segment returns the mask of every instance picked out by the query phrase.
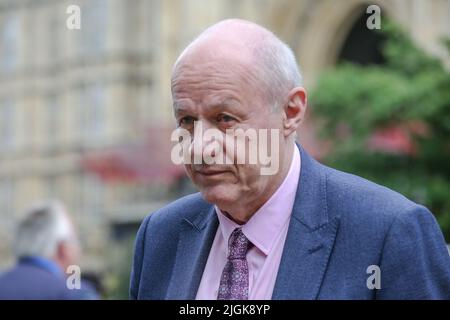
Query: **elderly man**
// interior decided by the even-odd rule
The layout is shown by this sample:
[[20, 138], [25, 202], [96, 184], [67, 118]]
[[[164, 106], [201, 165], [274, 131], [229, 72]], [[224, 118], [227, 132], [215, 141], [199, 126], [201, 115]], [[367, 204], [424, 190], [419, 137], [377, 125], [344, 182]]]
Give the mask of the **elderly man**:
[[[296, 131], [304, 118], [307, 100], [293, 52], [269, 31], [258, 25], [243, 20], [225, 20], [207, 29], [184, 50], [173, 67], [172, 88], [174, 111], [179, 128], [192, 135], [188, 143], [189, 158], [201, 157], [202, 163], [186, 161], [186, 172], [201, 192], [180, 199], [150, 215], [144, 220], [137, 236], [129, 296], [133, 299], [440, 299], [450, 299], [450, 260], [441, 231], [431, 213], [425, 208], [388, 189], [358, 177], [331, 169], [315, 161], [295, 141]], [[280, 134], [265, 141], [278, 146], [271, 159], [278, 162], [276, 173], [262, 174], [262, 161], [254, 163], [236, 161], [239, 152], [224, 139], [215, 139], [215, 147], [205, 152], [214, 141], [196, 132], [199, 122], [203, 131], [213, 129], [227, 137], [237, 130], [257, 130], [269, 129]], [[232, 162], [206, 161], [204, 155], [213, 157], [222, 152]]]
[[59, 201], [50, 201], [35, 206], [28, 211], [19, 225], [14, 243], [14, 252], [18, 260], [16, 266], [0, 275], [0, 299], [64, 300], [71, 299], [97, 299], [97, 292], [87, 283], [83, 281], [79, 287], [68, 288], [66, 281], [66, 270], [78, 261], [80, 250], [73, 225], [64, 206]]

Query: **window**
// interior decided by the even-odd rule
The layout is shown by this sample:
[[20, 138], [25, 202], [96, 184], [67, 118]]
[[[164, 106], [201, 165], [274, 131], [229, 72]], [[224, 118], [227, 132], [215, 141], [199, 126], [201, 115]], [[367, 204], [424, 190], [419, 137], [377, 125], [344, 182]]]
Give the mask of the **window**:
[[100, 217], [104, 206], [104, 187], [103, 182], [92, 176], [87, 175], [83, 175], [82, 178], [81, 192], [83, 211], [86, 216], [93, 220]]
[[105, 87], [100, 84], [94, 84], [82, 89], [80, 105], [80, 116], [81, 124], [80, 126], [82, 139], [84, 143], [99, 142], [105, 138], [106, 122]]
[[[52, 63], [59, 62], [60, 57], [59, 52], [60, 54], [61, 48], [60, 47], [62, 43], [60, 35], [61, 28], [60, 26], [65, 24], [65, 21], [61, 19], [60, 11], [52, 12], [49, 18], [47, 26], [48, 30], [47, 32], [48, 36], [48, 50], [47, 54], [51, 59]], [[66, 16], [61, 16], [64, 17]]]
[[360, 15], [349, 32], [349, 33], [343, 45], [338, 58], [338, 62], [349, 62], [363, 65], [384, 64], [384, 59], [381, 49], [384, 41], [384, 37], [382, 33], [375, 32], [374, 30], [369, 30], [366, 25], [368, 14], [365, 13], [365, 7], [361, 7], [359, 10], [361, 11]]
[[55, 95], [50, 95], [48, 99], [47, 106], [47, 136], [48, 146], [51, 148], [56, 147], [58, 142], [58, 138], [61, 134], [60, 129], [60, 123], [61, 119], [60, 114], [60, 109], [58, 97]]
[[13, 148], [15, 140], [14, 130], [15, 128], [15, 111], [13, 102], [10, 100], [0, 101], [0, 149], [9, 149]]
[[6, 221], [1, 222], [7, 224], [11, 222], [13, 217], [15, 213], [14, 198], [14, 181], [10, 178], [5, 178], [1, 177], [0, 180], [0, 194], [1, 212], [1, 216], [6, 217]]
[[20, 30], [20, 25], [19, 16], [15, 13], [11, 13], [7, 15], [4, 21], [0, 23], [0, 68], [3, 72], [7, 73], [11, 72], [16, 68], [18, 61], [19, 52], [18, 51], [18, 42]]
[[49, 199], [53, 199], [58, 198], [57, 191], [58, 190], [57, 186], [56, 179], [55, 175], [50, 175], [46, 177], [43, 178], [46, 180], [47, 188], [47, 196]]
[[79, 45], [80, 55], [86, 57], [95, 56], [104, 52], [106, 42], [107, 30], [107, 0], [90, 0], [81, 9], [81, 32], [79, 32]]

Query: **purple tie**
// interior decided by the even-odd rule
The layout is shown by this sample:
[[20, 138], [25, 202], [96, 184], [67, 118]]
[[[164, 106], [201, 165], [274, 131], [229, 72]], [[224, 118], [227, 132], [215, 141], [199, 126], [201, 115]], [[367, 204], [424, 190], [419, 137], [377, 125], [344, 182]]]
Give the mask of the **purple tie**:
[[242, 232], [241, 228], [236, 228], [230, 236], [228, 245], [229, 247], [229, 253], [228, 260], [223, 270], [220, 282], [218, 296], [218, 300], [248, 300], [249, 280], [249, 275], [248, 266], [246, 258], [246, 253], [250, 247], [251, 243]]

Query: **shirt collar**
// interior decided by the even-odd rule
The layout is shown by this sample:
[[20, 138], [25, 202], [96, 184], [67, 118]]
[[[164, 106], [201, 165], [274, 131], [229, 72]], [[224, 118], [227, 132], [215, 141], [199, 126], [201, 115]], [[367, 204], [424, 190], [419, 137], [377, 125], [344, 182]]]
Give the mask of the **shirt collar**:
[[55, 275], [61, 276], [64, 274], [62, 269], [56, 263], [49, 259], [43, 257], [35, 256], [26, 256], [28, 257], [24, 257], [20, 258], [19, 263], [21, 263], [30, 264], [45, 270]]
[[288, 173], [280, 186], [264, 205], [254, 214], [246, 224], [242, 225], [237, 224], [229, 218], [216, 206], [215, 208], [218, 217], [223, 238], [225, 239], [225, 243], [228, 243], [228, 239], [235, 228], [241, 227], [244, 234], [254, 245], [266, 255], [268, 255], [286, 223], [288, 222], [291, 214], [295, 199], [300, 173], [301, 161], [299, 148], [295, 145], [291, 163]]

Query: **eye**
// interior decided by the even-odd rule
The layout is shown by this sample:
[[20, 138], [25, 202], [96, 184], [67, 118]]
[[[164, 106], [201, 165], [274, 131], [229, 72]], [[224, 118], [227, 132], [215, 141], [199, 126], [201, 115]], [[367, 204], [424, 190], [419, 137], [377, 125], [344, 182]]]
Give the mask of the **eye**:
[[219, 122], [228, 123], [237, 120], [231, 116], [224, 114], [220, 114], [217, 118], [217, 122]]
[[196, 119], [190, 116], [185, 116], [179, 120], [179, 126], [184, 127], [188, 127], [194, 125], [194, 123]]

